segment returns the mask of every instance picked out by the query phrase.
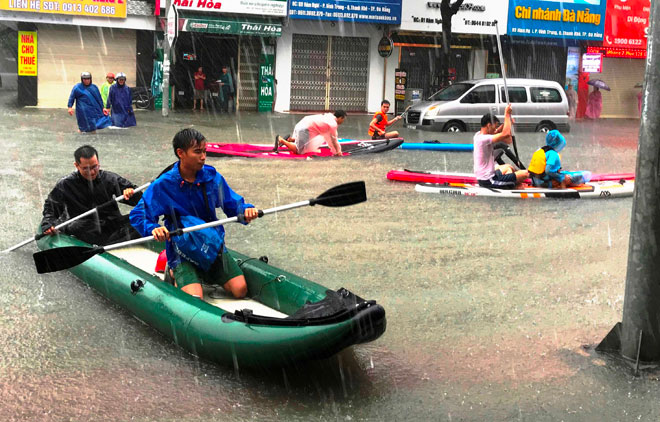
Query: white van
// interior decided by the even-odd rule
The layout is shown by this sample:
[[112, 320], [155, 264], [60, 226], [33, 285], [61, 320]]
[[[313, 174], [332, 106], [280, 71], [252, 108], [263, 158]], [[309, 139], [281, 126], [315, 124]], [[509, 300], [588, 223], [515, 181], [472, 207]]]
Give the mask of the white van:
[[[481, 79], [458, 82], [433, 94], [428, 100], [416, 103], [407, 110], [405, 118], [406, 127], [413, 129], [454, 132], [479, 131], [481, 116], [489, 112], [496, 114], [502, 121], [506, 102], [503, 79]], [[565, 92], [557, 82], [544, 80], [507, 78], [507, 85], [516, 129], [521, 130], [545, 132], [554, 129], [564, 132], [570, 132], [568, 120], [568, 102]]]

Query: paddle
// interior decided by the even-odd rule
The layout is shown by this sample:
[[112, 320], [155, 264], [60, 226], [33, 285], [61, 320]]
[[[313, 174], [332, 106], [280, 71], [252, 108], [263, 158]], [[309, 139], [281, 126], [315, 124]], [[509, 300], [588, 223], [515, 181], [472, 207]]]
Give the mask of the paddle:
[[[38, 252], [33, 255], [36, 267], [38, 273], [47, 273], [67, 269], [82, 263], [98, 254], [123, 247], [145, 243], [155, 239], [151, 236], [100, 247], [73, 246], [50, 249]], [[357, 204], [367, 200], [364, 180], [335, 186], [315, 198], [286, 205], [258, 211], [258, 217], [263, 217], [264, 215], [306, 206], [320, 205], [330, 207], [342, 207]], [[170, 237], [177, 236], [187, 233], [232, 222], [243, 222], [245, 216], [241, 215], [169, 232]]]
[[[502, 72], [506, 102], [508, 104], [510, 104], [506, 77], [506, 73], [501, 43], [498, 24], [497, 20], [494, 21], [496, 29], [498, 49], [500, 60]], [[520, 169], [524, 171], [525, 167], [520, 160], [517, 148], [516, 140], [514, 132], [514, 126], [512, 121], [511, 132], [512, 140], [514, 151], [516, 158], [516, 165]]]
[[[118, 202], [124, 199], [123, 194], [107, 202], [87, 211], [68, 220], [54, 227], [56, 231], [80, 219], [90, 215], [96, 212], [100, 209], [108, 206]], [[40, 239], [48, 235], [44, 233], [39, 233], [33, 237], [19, 243], [7, 249], [2, 251], [1, 253], [7, 253], [17, 249], [28, 244], [32, 242]], [[145, 184], [134, 189], [135, 194], [136, 193], [145, 189], [149, 186], [151, 182]]]

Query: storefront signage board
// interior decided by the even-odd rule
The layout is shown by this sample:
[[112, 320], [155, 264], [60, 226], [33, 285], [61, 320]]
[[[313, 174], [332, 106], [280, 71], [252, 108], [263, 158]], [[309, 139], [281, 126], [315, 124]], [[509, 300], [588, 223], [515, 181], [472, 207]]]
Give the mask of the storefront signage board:
[[402, 0], [382, 0], [368, 1], [344, 0], [322, 1], [290, 0], [289, 17], [293, 19], [308, 19], [330, 21], [344, 21], [370, 23], [393, 24], [399, 24], [401, 21]]
[[282, 33], [282, 25], [278, 23], [271, 23], [244, 21], [228, 19], [217, 19], [185, 17], [179, 20], [183, 32], [198, 32], [256, 36], [268, 36], [279, 37]]
[[642, 49], [647, 48], [647, 39], [649, 23], [650, 9], [650, 0], [608, 0], [603, 46], [608, 47], [616, 47]]
[[521, 36], [553, 38], [593, 40], [603, 40], [606, 6], [607, 0], [576, 0], [569, 2], [558, 0], [509, 0], [508, 34], [514, 36]]
[[[452, 18], [452, 34], [496, 34], [495, 21], [498, 22], [500, 34], [505, 34], [507, 29], [507, 16], [509, 0], [467, 0], [461, 6], [459, 11]], [[401, 30], [411, 31], [442, 32], [441, 1], [405, 0], [402, 5], [401, 24]]]
[[37, 76], [37, 32], [29, 31], [18, 31], [18, 76]]
[[0, 0], [0, 10], [40, 13], [59, 14], [113, 18], [126, 18], [126, 0]]
[[244, 14], [272, 16], [287, 16], [287, 0], [192, 0], [173, 0], [173, 4], [180, 10], [203, 12], [216, 12], [221, 13]]
[[582, 56], [582, 72], [587, 73], [602, 73], [602, 59], [603, 55], [600, 53], [584, 53]]
[[586, 48], [588, 53], [602, 53], [606, 57], [620, 58], [637, 59], [646, 59], [647, 55], [647, 50], [645, 49], [617, 48], [619, 47], [606, 47], [590, 46]]

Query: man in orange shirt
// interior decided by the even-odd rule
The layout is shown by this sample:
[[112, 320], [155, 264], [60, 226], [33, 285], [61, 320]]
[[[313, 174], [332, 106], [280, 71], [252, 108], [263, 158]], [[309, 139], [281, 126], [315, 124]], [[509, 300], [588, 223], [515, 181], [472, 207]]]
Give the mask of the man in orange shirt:
[[392, 121], [388, 121], [387, 113], [390, 107], [390, 102], [384, 99], [381, 103], [381, 111], [375, 113], [373, 118], [370, 124], [368, 134], [374, 139], [390, 139], [399, 137], [398, 131], [386, 132], [386, 128], [400, 120], [401, 120], [401, 116], [395, 117]]

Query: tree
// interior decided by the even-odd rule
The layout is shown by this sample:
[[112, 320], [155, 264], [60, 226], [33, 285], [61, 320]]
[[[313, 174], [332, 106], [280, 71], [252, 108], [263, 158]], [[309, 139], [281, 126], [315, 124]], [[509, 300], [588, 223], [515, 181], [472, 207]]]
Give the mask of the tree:
[[440, 80], [440, 85], [444, 85], [447, 83], [449, 76], [450, 58], [450, 47], [452, 35], [451, 25], [452, 17], [457, 14], [464, 0], [456, 0], [452, 4], [450, 0], [442, 0], [441, 3], [440, 8], [442, 23], [442, 52], [440, 56], [440, 62], [436, 73], [439, 72]]

